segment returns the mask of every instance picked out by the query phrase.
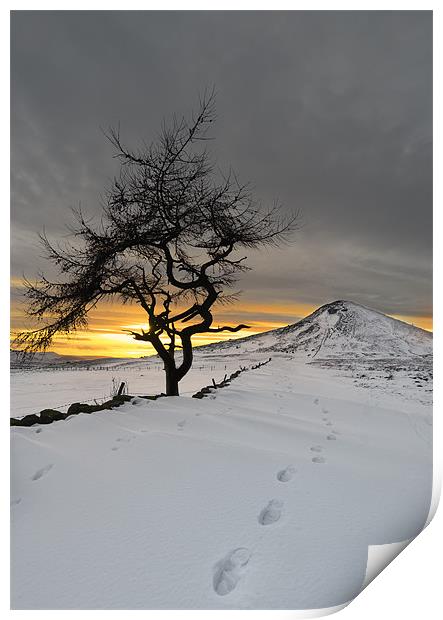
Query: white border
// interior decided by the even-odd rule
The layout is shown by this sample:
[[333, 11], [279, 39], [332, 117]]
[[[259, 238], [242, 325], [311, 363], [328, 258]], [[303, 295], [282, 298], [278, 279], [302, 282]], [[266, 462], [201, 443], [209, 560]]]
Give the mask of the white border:
[[[443, 519], [441, 508], [428, 528], [401, 553], [399, 557], [348, 606], [339, 615], [344, 620], [372, 620], [375, 616], [381, 618], [425, 619], [436, 618], [443, 609], [440, 593], [443, 540]], [[341, 2], [274, 2], [270, 5], [264, 2], [238, 1], [227, 0], [223, 2], [169, 1], [160, 3], [145, 1], [128, 1], [124, 4], [111, 0], [92, 3], [78, 0], [74, 2], [47, 1], [38, 3], [30, 1], [10, 2], [2, 12], [4, 18], [1, 23], [0, 39], [2, 47], [0, 58], [3, 71], [3, 84], [9, 84], [9, 10], [122, 10], [145, 10], [149, 9], [166, 10], [279, 10], [283, 9], [314, 10], [434, 10], [434, 110], [443, 110], [440, 75], [441, 46], [439, 40], [442, 32], [440, 12], [436, 2], [357, 2], [353, 1]], [[3, 553], [2, 574], [1, 609], [9, 615], [22, 618], [35, 617], [51, 617], [62, 618], [82, 616], [125, 618], [135, 613], [150, 618], [192, 618], [199, 617], [262, 618], [292, 618], [296, 616], [293, 612], [267, 611], [236, 612], [154, 611], [131, 612], [125, 611], [100, 611], [96, 612], [58, 611], [9, 611], [9, 563], [7, 553]], [[1, 361], [4, 375], [2, 403], [9, 384], [9, 275], [6, 268], [8, 264], [9, 215], [5, 203], [1, 210], [1, 234], [5, 236], [0, 248], [4, 277], [3, 299], [0, 308], [2, 323], [5, 327]], [[435, 393], [435, 437], [440, 438], [435, 443], [434, 459], [435, 483], [440, 486], [442, 469], [441, 450], [442, 425], [440, 419], [441, 412], [440, 365], [441, 338], [439, 333], [441, 300], [441, 288], [435, 280], [435, 340], [436, 358], [435, 365], [437, 379]], [[8, 435], [5, 431], [1, 437], [1, 452], [3, 479], [2, 507], [1, 514], [2, 521], [3, 549], [9, 549], [9, 527], [8, 474], [9, 468]], [[9, 101], [4, 94], [1, 100], [4, 127], [2, 156], [4, 160], [2, 170], [4, 178], [3, 188], [4, 203], [9, 193]], [[440, 117], [434, 117], [436, 145], [434, 149], [434, 205], [442, 205], [441, 185], [438, 181], [441, 159], [439, 149], [441, 133]], [[438, 233], [442, 231], [440, 212], [434, 208], [435, 273], [439, 273], [441, 264], [441, 242]]]

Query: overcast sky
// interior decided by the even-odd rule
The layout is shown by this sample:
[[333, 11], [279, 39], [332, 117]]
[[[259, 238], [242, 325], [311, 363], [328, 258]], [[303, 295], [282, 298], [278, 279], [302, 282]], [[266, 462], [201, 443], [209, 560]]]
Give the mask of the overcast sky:
[[211, 147], [221, 167], [232, 165], [241, 179], [253, 182], [256, 196], [265, 204], [278, 199], [286, 210], [301, 209], [304, 221], [293, 245], [251, 257], [255, 268], [242, 280], [243, 302], [320, 304], [337, 299], [351, 299], [389, 313], [409, 315], [431, 314], [432, 160], [432, 12], [194, 12], [21, 12], [12, 13], [12, 273], [17, 278], [24, 272], [31, 278], [45, 266], [36, 238], [43, 227], [51, 238], [67, 233], [63, 226], [72, 222], [70, 207], [81, 205], [87, 213], [100, 213], [100, 196], [117, 169], [112, 150], [100, 129], [120, 122], [122, 136], [129, 145], [155, 137], [163, 117], [190, 111], [204, 87], [216, 85], [218, 118]]

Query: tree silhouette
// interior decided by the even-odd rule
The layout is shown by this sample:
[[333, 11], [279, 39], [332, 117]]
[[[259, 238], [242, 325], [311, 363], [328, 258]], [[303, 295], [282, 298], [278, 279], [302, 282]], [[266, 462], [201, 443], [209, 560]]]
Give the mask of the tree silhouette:
[[138, 303], [147, 314], [147, 329], [128, 332], [137, 340], [151, 343], [164, 363], [167, 395], [178, 395], [180, 381], [191, 368], [193, 357], [192, 336], [202, 333], [236, 332], [248, 325], [213, 327], [213, 304], [233, 301], [237, 296], [225, 292], [235, 283], [240, 272], [249, 269], [239, 251], [281, 242], [294, 230], [298, 216], [282, 219], [277, 205], [264, 212], [253, 199], [248, 186], [239, 183], [233, 172], [223, 175], [216, 171], [204, 143], [208, 138], [207, 130], [215, 118], [214, 92], [200, 99], [198, 110], [190, 119], [173, 120], [170, 124], [163, 124], [159, 138], [148, 147], [133, 152], [122, 143], [118, 130], [107, 133], [121, 164], [119, 177], [115, 179], [106, 195], [100, 224], [94, 228], [78, 210], [76, 227], [72, 232], [76, 243], [52, 245], [44, 234], [40, 236], [47, 256], [58, 268], [60, 282], [50, 282], [43, 274], [35, 284], [26, 280], [27, 314], [43, 324], [35, 330], [19, 332], [14, 342], [25, 354], [47, 350], [56, 334], [69, 334], [88, 325], [88, 313], [103, 299], [117, 297], [125, 303]]

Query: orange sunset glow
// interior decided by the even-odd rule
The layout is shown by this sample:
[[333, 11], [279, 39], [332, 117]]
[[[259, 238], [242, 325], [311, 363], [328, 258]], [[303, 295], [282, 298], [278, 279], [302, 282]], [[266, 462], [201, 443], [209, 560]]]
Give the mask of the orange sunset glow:
[[[135, 305], [125, 305], [114, 303], [103, 303], [90, 313], [88, 329], [69, 336], [59, 336], [54, 339], [54, 343], [50, 350], [59, 354], [66, 355], [101, 357], [133, 358], [155, 354], [153, 347], [148, 343], [136, 341], [125, 330], [137, 331], [146, 328], [147, 324], [143, 322], [145, 317], [143, 310]], [[250, 329], [241, 330], [237, 333], [197, 334], [193, 339], [194, 345], [199, 346], [223, 340], [241, 338], [285, 326], [296, 322], [314, 311], [319, 306], [314, 304], [277, 302], [273, 304], [241, 303], [231, 306], [220, 307], [214, 313], [214, 326], [223, 325], [235, 325], [241, 322], [250, 325]], [[388, 315], [432, 332], [432, 316], [410, 316]], [[28, 327], [22, 306], [13, 304], [11, 316], [12, 331]]]

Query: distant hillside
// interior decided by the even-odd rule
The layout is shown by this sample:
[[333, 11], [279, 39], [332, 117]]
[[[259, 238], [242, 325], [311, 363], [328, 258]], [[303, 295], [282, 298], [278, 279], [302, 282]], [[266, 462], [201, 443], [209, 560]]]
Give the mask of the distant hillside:
[[242, 352], [262, 350], [288, 352], [304, 357], [336, 358], [341, 357], [379, 358], [420, 356], [432, 354], [433, 335], [426, 331], [387, 316], [380, 312], [352, 302], [340, 300], [322, 306], [308, 316], [294, 324], [264, 333], [236, 340], [210, 345], [206, 349], [216, 352], [234, 348]]
[[[198, 347], [198, 351], [204, 355], [253, 352], [257, 351], [290, 353], [302, 358], [405, 358], [432, 354], [433, 337], [431, 333], [387, 316], [380, 312], [353, 302], [340, 300], [322, 306], [308, 316], [293, 325], [239, 339], [235, 339]], [[50, 352], [25, 357], [24, 364], [18, 351], [11, 351], [11, 368], [39, 368], [69, 366], [89, 366], [113, 364], [134, 363], [148, 358], [88, 358], [77, 356], [65, 356]]]
[[23, 355], [20, 351], [14, 350], [10, 350], [10, 365], [11, 369], [26, 368], [37, 368], [69, 365], [73, 364], [78, 365], [84, 365], [103, 364], [109, 362], [118, 361], [118, 358], [102, 358], [79, 356], [70, 356], [62, 355], [52, 352], [38, 353], [34, 355], [30, 354]]

